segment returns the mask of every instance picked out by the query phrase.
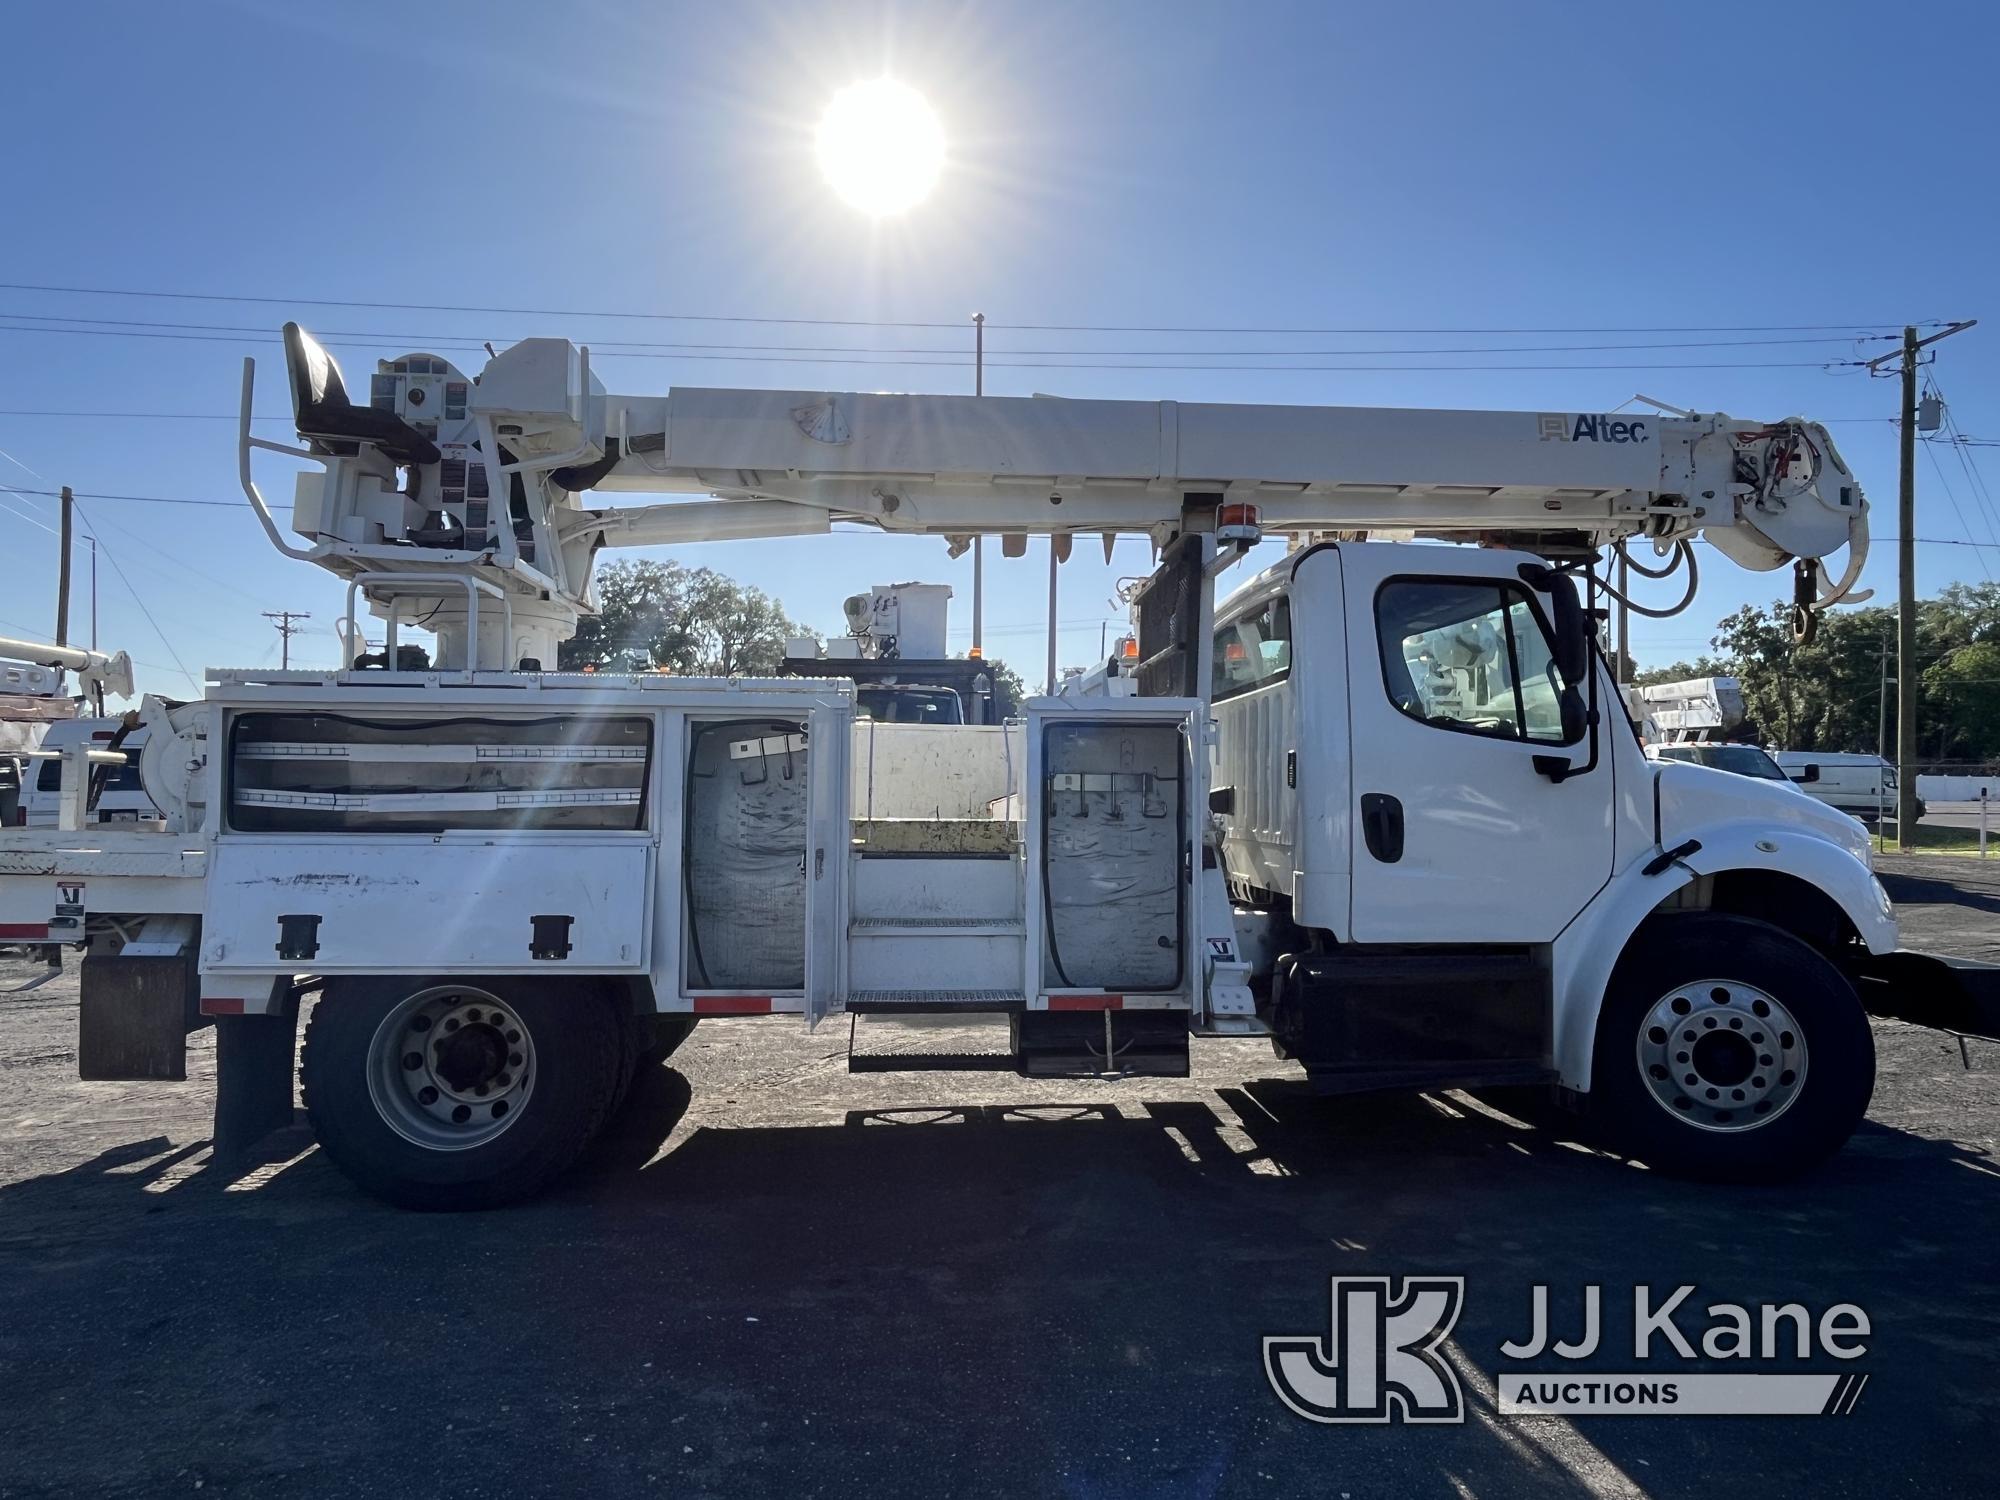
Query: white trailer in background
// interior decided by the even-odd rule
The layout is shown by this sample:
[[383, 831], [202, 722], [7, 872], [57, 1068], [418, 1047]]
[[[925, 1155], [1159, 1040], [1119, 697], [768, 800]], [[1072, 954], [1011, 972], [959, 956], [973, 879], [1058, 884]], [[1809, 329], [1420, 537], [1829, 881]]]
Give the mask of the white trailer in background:
[[[615, 1107], [644, 1049], [671, 1049], [703, 1015], [1005, 1016], [1011, 1045], [996, 1058], [855, 1058], [855, 1067], [988, 1067], [1095, 1076], [1184, 1072], [1190, 1037], [1264, 1035], [1323, 1089], [1546, 1083], [1588, 1110], [1618, 1148], [1675, 1171], [1769, 1178], [1836, 1150], [1866, 1108], [1874, 1064], [1857, 983], [1881, 1005], [1962, 1022], [1966, 991], [1934, 962], [1895, 953], [1895, 922], [1853, 821], [1775, 788], [1646, 758], [1620, 712], [1578, 587], [1602, 547], [1640, 537], [1689, 568], [1697, 535], [1747, 567], [1795, 566], [1802, 628], [1849, 590], [1866, 549], [1866, 503], [1822, 427], [1805, 422], [682, 389], [663, 397], [606, 394], [576, 346], [530, 339], [493, 357], [477, 381], [425, 353], [382, 363], [358, 405], [325, 352], [293, 324], [285, 329], [299, 446], [252, 438], [247, 361], [240, 445], [244, 490], [275, 546], [337, 573], [388, 625], [383, 665], [322, 672], [214, 672], [202, 703], [146, 706], [145, 778], [165, 816], [154, 826], [0, 835], [0, 938], [85, 945], [81, 1062], [85, 1076], [175, 1076], [189, 1023], [218, 1027], [217, 1141], [230, 1147], [289, 1117], [299, 997], [317, 991], [300, 1073], [322, 1145], [362, 1185], [398, 1203], [451, 1208], [518, 1198], [564, 1169]], [[821, 533], [837, 523], [943, 536], [1146, 537], [1159, 566], [1135, 597], [1134, 695], [1032, 698], [1006, 726], [942, 726], [915, 736], [855, 720], [850, 682], [564, 675], [543, 670], [590, 603], [590, 568], [602, 546]], [[256, 449], [301, 458], [288, 539], [251, 476]], [[1263, 535], [1301, 543], [1216, 610], [1214, 580]], [[398, 633], [419, 618], [437, 631], [436, 665], [404, 671]], [[681, 491], [701, 498], [623, 509], [585, 506], [586, 491]], [[1363, 540], [1376, 531], [1480, 547]], [[1844, 575], [1830, 581], [1819, 561], [1846, 546]]]

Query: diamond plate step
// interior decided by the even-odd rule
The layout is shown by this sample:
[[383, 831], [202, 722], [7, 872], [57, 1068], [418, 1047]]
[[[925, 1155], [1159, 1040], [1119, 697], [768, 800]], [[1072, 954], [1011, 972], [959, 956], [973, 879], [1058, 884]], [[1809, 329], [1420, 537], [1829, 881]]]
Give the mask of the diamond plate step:
[[849, 1056], [849, 1073], [876, 1073], [921, 1071], [1016, 1072], [1016, 1060], [1013, 1054], [949, 1054], [884, 1053]]

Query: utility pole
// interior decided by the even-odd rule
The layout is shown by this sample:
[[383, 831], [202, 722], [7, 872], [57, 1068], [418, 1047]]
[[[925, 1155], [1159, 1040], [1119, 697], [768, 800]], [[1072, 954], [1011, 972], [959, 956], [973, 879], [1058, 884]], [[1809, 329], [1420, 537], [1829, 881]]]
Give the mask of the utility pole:
[[292, 622], [310, 619], [310, 614], [306, 612], [278, 611], [264, 611], [263, 616], [272, 620], [282, 640], [281, 653], [281, 670], [289, 670], [289, 640], [292, 634], [300, 628]]
[[1906, 325], [1899, 350], [1866, 363], [1871, 372], [1880, 373], [1882, 366], [1900, 358], [1901, 368], [1898, 536], [1897, 797], [1898, 849], [1904, 853], [1913, 850], [1915, 837], [1917, 740], [1915, 542], [1915, 455], [1919, 353], [1924, 347], [1976, 325], [1976, 320], [1960, 320], [1921, 340], [1915, 327]]
[[[975, 534], [972, 542], [973, 570], [971, 644], [971, 655], [975, 657], [983, 656], [983, 536]], [[974, 313], [973, 318], [975, 338], [975, 396], [983, 397], [983, 313]]]
[[1915, 764], [1917, 756], [1916, 696], [1913, 683], [1916, 650], [1915, 587], [1915, 457], [1918, 348], [1916, 328], [1906, 325], [1903, 338], [1900, 409], [1898, 588], [1897, 751], [1898, 780], [1897, 821], [1899, 850], [1906, 853], [1914, 849], [1915, 795]]
[[59, 570], [55, 645], [66, 648], [68, 640], [73, 514], [73, 496], [70, 486], [64, 485], [60, 492]]

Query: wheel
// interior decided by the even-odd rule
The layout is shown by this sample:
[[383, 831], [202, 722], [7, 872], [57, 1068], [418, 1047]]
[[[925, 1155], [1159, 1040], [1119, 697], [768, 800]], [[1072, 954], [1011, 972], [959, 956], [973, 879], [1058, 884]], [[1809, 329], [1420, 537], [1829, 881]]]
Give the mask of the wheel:
[[1621, 957], [1608, 989], [1595, 1042], [1590, 1111], [1614, 1148], [1669, 1173], [1716, 1181], [1773, 1181], [1796, 1175], [1837, 1151], [1862, 1119], [1872, 1094], [1875, 1066], [1872, 1032], [1850, 981], [1816, 949], [1769, 923], [1736, 916], [1695, 914], [1657, 919], [1644, 926]]
[[488, 1208], [530, 1196], [570, 1166], [607, 1119], [622, 1071], [620, 1016], [595, 988], [507, 978], [371, 977], [330, 980], [311, 1016], [303, 1047], [301, 1077], [304, 1101], [319, 1142], [342, 1171], [366, 1191], [402, 1207], [442, 1210]]

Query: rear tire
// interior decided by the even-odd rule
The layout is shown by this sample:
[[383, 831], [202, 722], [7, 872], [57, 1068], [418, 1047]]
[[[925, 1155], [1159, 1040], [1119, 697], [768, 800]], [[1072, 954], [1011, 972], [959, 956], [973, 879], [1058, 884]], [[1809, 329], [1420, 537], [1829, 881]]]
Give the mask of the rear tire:
[[534, 1195], [570, 1166], [604, 1124], [617, 1091], [623, 1064], [620, 1014], [596, 987], [524, 979], [397, 976], [332, 979], [314, 1008], [302, 1051], [301, 1080], [305, 1104], [320, 1145], [347, 1176], [366, 1191], [400, 1207], [445, 1211], [490, 1208]]
[[1793, 1177], [1836, 1152], [1862, 1120], [1872, 1094], [1875, 1066], [1872, 1032], [1850, 981], [1818, 951], [1780, 928], [1750, 918], [1704, 913], [1655, 919], [1640, 930], [1617, 963], [1599, 1021], [1589, 1099], [1591, 1117], [1613, 1148], [1668, 1173], [1711, 1181], [1768, 1182]]
[[663, 1062], [672, 1056], [691, 1035], [697, 1023], [697, 1018], [691, 1014], [675, 1013], [655, 1016], [652, 1020], [650, 1043], [645, 1055], [649, 1061]]

